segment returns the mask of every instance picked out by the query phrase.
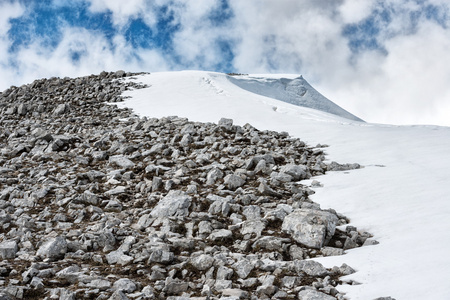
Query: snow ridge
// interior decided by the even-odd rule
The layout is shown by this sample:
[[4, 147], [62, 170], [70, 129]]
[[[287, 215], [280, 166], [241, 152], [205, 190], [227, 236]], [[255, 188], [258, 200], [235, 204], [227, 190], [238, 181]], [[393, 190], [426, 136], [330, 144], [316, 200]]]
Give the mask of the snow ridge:
[[345, 110], [322, 95], [315, 89], [301, 76], [293, 79], [283, 78], [269, 78], [246, 76], [228, 76], [228, 79], [234, 84], [245, 90], [264, 96], [269, 97], [295, 105], [314, 109], [340, 116], [351, 120], [363, 122], [363, 120]]

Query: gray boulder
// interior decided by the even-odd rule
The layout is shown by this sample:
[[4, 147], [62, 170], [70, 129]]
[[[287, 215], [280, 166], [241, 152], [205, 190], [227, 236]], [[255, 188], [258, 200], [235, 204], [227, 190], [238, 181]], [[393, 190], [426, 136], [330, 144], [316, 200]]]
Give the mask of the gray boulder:
[[216, 279], [219, 280], [229, 280], [232, 278], [234, 271], [230, 268], [224, 266], [220, 266], [217, 271]]
[[131, 160], [126, 157], [122, 155], [114, 155], [109, 158], [109, 163], [112, 165], [114, 165], [124, 169], [130, 169], [134, 167], [135, 165]]
[[114, 292], [109, 299], [110, 300], [126, 300], [130, 299], [123, 293], [123, 291], [118, 290]]
[[230, 174], [226, 176], [225, 175], [224, 182], [228, 189], [233, 190], [234, 190], [244, 185], [245, 184], [245, 180], [239, 176], [234, 174]]
[[72, 283], [72, 284], [78, 281], [81, 275], [80, 269], [77, 265], [73, 265], [68, 267], [67, 267], [56, 273], [56, 278], [58, 278], [66, 280], [68, 282]]
[[151, 254], [149, 259], [149, 263], [156, 262], [156, 263], [167, 264], [171, 263], [174, 259], [174, 253], [166, 250], [160, 249], [155, 249]]
[[114, 282], [113, 287], [114, 289], [118, 291], [122, 291], [126, 293], [130, 293], [134, 292], [137, 288], [135, 282], [127, 278], [123, 278]]
[[299, 292], [298, 297], [298, 299], [303, 300], [335, 300], [336, 298], [318, 291], [317, 290], [307, 289]]
[[323, 256], [335, 256], [342, 255], [344, 254], [344, 250], [339, 248], [329, 247], [323, 247], [321, 250]]
[[229, 131], [232, 129], [233, 121], [232, 119], [225, 118], [221, 118], [218, 123], [218, 124], [220, 127], [225, 129]]
[[69, 106], [67, 104], [63, 103], [61, 104], [59, 104], [54, 111], [54, 115], [61, 115], [63, 114], [68, 110]]
[[21, 103], [21, 105], [20, 103], [17, 109], [17, 113], [20, 115], [26, 115], [28, 109], [26, 104]]
[[219, 179], [223, 178], [224, 174], [223, 173], [220, 169], [216, 168], [214, 168], [208, 172], [207, 177], [206, 185], [212, 185]]
[[[248, 292], [240, 289], [232, 288], [230, 289], [225, 289], [221, 290], [222, 295], [227, 297], [229, 297], [225, 299], [248, 299], [249, 297], [249, 296]], [[222, 298], [220, 299], [224, 299], [226, 298]]]
[[220, 214], [224, 216], [226, 216], [230, 213], [231, 207], [229, 203], [229, 200], [225, 198], [223, 198], [215, 201], [211, 204], [209, 209], [208, 212], [210, 214]]
[[192, 266], [199, 270], [203, 271], [207, 270], [212, 266], [214, 262], [214, 258], [212, 256], [204, 254], [202, 254], [191, 259], [190, 262]]
[[255, 267], [255, 265], [251, 262], [250, 261], [245, 259], [242, 259], [238, 261], [232, 266], [239, 278], [245, 279], [252, 272]]
[[154, 218], [162, 217], [179, 216], [187, 216], [189, 213], [189, 208], [191, 204], [191, 197], [185, 193], [181, 191], [174, 190], [170, 191], [163, 199], [162, 198], [150, 214]]
[[297, 259], [294, 264], [295, 269], [298, 274], [301, 275], [302, 273], [303, 272], [311, 276], [324, 276], [329, 274], [329, 271], [321, 264], [315, 261], [309, 260], [304, 260], [298, 261]]
[[278, 251], [282, 249], [283, 243], [289, 243], [291, 239], [284, 239], [279, 237], [271, 236], [264, 236], [256, 241], [252, 246], [253, 249], [263, 249], [271, 251]]
[[356, 163], [350, 164], [349, 163], [345, 164], [340, 164], [334, 161], [327, 166], [327, 170], [330, 171], [346, 171], [356, 169], [362, 168], [361, 167], [360, 165]]
[[58, 259], [63, 258], [67, 251], [67, 243], [64, 237], [60, 236], [59, 237], [53, 238], [46, 242], [42, 245], [39, 248], [36, 254], [38, 256], [39, 256], [51, 259]]
[[246, 218], [248, 220], [257, 220], [261, 219], [261, 207], [257, 205], [248, 205], [243, 208], [242, 213]]
[[14, 258], [18, 250], [17, 242], [15, 241], [2, 241], [4, 242], [0, 243], [0, 255], [2, 259], [9, 259]]
[[282, 230], [290, 235], [296, 241], [308, 247], [319, 249], [323, 246], [326, 245], [334, 234], [338, 220], [337, 216], [329, 212], [310, 209], [298, 209], [285, 217], [282, 226]]
[[188, 290], [189, 286], [187, 282], [182, 281], [178, 279], [174, 279], [168, 278], [167, 277], [166, 284], [163, 289], [163, 293], [164, 292], [168, 295], [177, 295], [182, 293]]
[[124, 252], [120, 250], [116, 250], [111, 252], [106, 255], [106, 259], [109, 265], [110, 264], [115, 264], [126, 265], [130, 263], [133, 259], [134, 258], [130, 256], [125, 254]]
[[211, 233], [208, 238], [208, 239], [216, 242], [225, 241], [231, 239], [233, 234], [232, 235], [232, 231], [225, 229], [219, 229], [221, 230], [216, 230]]
[[280, 171], [283, 173], [290, 175], [296, 181], [309, 178], [308, 171], [307, 173], [308, 168], [304, 165], [299, 165], [290, 164], [283, 166]]

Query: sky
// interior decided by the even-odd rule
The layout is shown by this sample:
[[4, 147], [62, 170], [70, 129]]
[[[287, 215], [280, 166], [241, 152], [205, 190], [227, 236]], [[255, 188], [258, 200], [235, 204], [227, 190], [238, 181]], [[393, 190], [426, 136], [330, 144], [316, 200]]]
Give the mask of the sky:
[[0, 0], [0, 92], [12, 85], [18, 86], [43, 77], [74, 77], [121, 69], [130, 72], [176, 71], [189, 69], [241, 73], [290, 73], [301, 74], [320, 92], [335, 103], [368, 122], [396, 124], [428, 124], [450, 126], [450, 3], [446, 0], [173, 0]]

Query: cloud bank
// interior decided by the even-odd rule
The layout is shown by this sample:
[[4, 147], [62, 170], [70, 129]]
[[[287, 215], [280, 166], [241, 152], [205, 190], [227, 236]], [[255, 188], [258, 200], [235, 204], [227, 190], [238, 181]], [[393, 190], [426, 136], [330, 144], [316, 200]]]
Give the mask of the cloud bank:
[[331, 100], [358, 116], [370, 122], [401, 124], [437, 124], [450, 126], [450, 26], [450, 8], [446, 0], [413, 0], [250, 0], [246, 1], [232, 0], [157, 0], [153, 1], [137, 0], [76, 0], [14, 1], [0, 2], [0, 91], [13, 84], [18, 85], [30, 82], [37, 78], [56, 76], [81, 76], [106, 70], [151, 71], [198, 69], [224, 72], [261, 73], [301, 73], [308, 81]]

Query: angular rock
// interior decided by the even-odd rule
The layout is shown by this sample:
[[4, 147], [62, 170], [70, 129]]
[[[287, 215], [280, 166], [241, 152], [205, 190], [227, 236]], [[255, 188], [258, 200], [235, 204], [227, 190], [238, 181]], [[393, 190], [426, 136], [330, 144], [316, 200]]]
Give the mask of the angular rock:
[[336, 215], [326, 211], [307, 209], [298, 209], [285, 217], [282, 226], [283, 231], [291, 235], [292, 238], [299, 243], [311, 248], [318, 249], [327, 244], [328, 242], [334, 234], [338, 219]]
[[231, 119], [225, 118], [221, 118], [218, 123], [218, 125], [222, 128], [223, 128], [228, 131], [231, 131], [233, 124], [233, 120]]
[[111, 286], [111, 282], [105, 279], [94, 279], [86, 284], [87, 287], [95, 288], [103, 291], [109, 289]]
[[27, 106], [24, 104], [22, 103], [18, 106], [17, 111], [18, 114], [23, 116], [24, 114], [25, 116], [28, 110]]
[[214, 262], [214, 258], [212, 256], [204, 254], [202, 254], [200, 255], [190, 259], [190, 262], [192, 266], [201, 271], [203, 271], [207, 270], [212, 266]]
[[318, 291], [310, 289], [305, 289], [307, 290], [303, 290], [298, 293], [298, 299], [305, 300], [335, 300], [336, 298]]
[[279, 237], [269, 236], [264, 236], [256, 241], [252, 246], [253, 249], [264, 249], [270, 251], [278, 251], [282, 249], [283, 243], [289, 243], [291, 239], [284, 239]]
[[110, 157], [109, 158], [109, 163], [113, 165], [117, 166], [124, 169], [132, 169], [135, 165], [131, 160], [126, 157], [122, 155], [115, 155]]
[[137, 288], [135, 282], [127, 278], [122, 278], [114, 282], [113, 287], [116, 291], [122, 291], [126, 293], [130, 293], [134, 292]]
[[224, 266], [220, 266], [217, 270], [216, 280], [230, 280], [232, 277], [234, 273], [234, 271], [230, 268]]
[[244, 237], [245, 238], [245, 235], [256, 235], [256, 237], [260, 237], [262, 232], [266, 227], [266, 223], [264, 221], [260, 220], [250, 220], [242, 223], [242, 224], [240, 232]]
[[213, 168], [212, 170], [208, 172], [206, 180], [206, 185], [213, 185], [218, 179], [222, 179], [224, 175], [222, 171], [221, 170], [217, 168]]
[[33, 277], [33, 278], [30, 283], [30, 286], [37, 290], [44, 288], [44, 286], [43, 279], [42, 279], [38, 277]]
[[106, 195], [109, 196], [114, 196], [126, 193], [127, 191], [127, 187], [125, 186], [118, 186], [114, 188], [105, 192]]
[[189, 213], [189, 208], [191, 204], [191, 197], [182, 191], [178, 191], [174, 190], [169, 192], [164, 198], [160, 200], [156, 207], [151, 211], [150, 215], [155, 218], [161, 217], [178, 216], [187, 216]]
[[303, 272], [311, 276], [317, 276], [319, 277], [324, 276], [329, 274], [329, 271], [321, 264], [315, 261], [307, 260], [303, 260], [301, 261], [295, 261], [294, 264], [295, 269], [298, 274], [301, 275], [302, 273]]
[[299, 165], [290, 164], [283, 166], [280, 170], [281, 173], [284, 173], [289, 175], [296, 181], [309, 178], [307, 171], [307, 167], [304, 165]]
[[331, 247], [323, 247], [321, 250], [323, 256], [334, 256], [343, 255], [344, 253], [343, 249]]
[[232, 281], [230, 280], [216, 280], [214, 284], [214, 288], [215, 290], [220, 292], [225, 289], [231, 289], [232, 285]]
[[77, 265], [74, 265], [67, 267], [56, 273], [56, 278], [60, 278], [65, 280], [68, 282], [73, 283], [71, 284], [78, 282], [80, 277], [81, 277], [80, 269]]
[[15, 241], [8, 241], [8, 240], [0, 243], [0, 255], [2, 259], [10, 259], [14, 258], [18, 250], [17, 242]]
[[155, 249], [151, 254], [149, 260], [149, 262], [154, 262], [163, 264], [167, 264], [171, 263], [174, 259], [174, 253], [172, 252], [161, 249]]
[[115, 251], [113, 251], [107, 254], [106, 257], [108, 264], [119, 264], [123, 266], [129, 264], [132, 260], [133, 262], [133, 257], [130, 256], [125, 254], [123, 251], [119, 250]]
[[67, 251], [67, 243], [65, 238], [60, 236], [59, 237], [53, 238], [44, 243], [43, 245], [39, 247], [38, 251], [36, 253], [37, 256], [39, 256], [51, 259], [59, 259], [63, 258]]
[[24, 283], [29, 283], [35, 276], [39, 274], [39, 270], [38, 270], [35, 268], [32, 267], [22, 273], [22, 279]]
[[253, 263], [247, 260], [243, 259], [238, 261], [232, 266], [236, 273], [239, 277], [240, 278], [244, 279], [248, 277], [250, 273], [254, 270], [255, 266]]
[[248, 299], [249, 297], [249, 293], [243, 290], [239, 289], [222, 289], [221, 292], [223, 296], [231, 297], [237, 299]]
[[54, 111], [54, 115], [61, 115], [65, 113], [68, 108], [67, 104], [62, 103], [64, 104], [59, 104]]
[[188, 290], [189, 286], [187, 282], [182, 281], [178, 279], [175, 279], [167, 278], [166, 283], [163, 290], [167, 295], [178, 295]]
[[129, 300], [129, 299], [125, 294], [123, 291], [117, 290], [119, 291], [115, 291], [108, 300]]
[[277, 192], [267, 185], [267, 183], [263, 182], [261, 182], [258, 188], [258, 191], [263, 195], [271, 196], [273, 197], [282, 198], [282, 194]]
[[219, 214], [226, 217], [230, 213], [231, 207], [229, 203], [229, 200], [225, 199], [218, 199], [211, 204], [208, 211], [209, 214]]
[[241, 187], [245, 184], [245, 180], [239, 176], [234, 174], [230, 174], [224, 177], [224, 184], [226, 185], [228, 189], [232, 190], [236, 190], [237, 188]]
[[360, 165], [356, 163], [350, 164], [340, 164], [334, 161], [327, 166], [327, 170], [330, 171], [345, 171], [349, 170], [358, 169], [361, 167]]
[[261, 210], [260, 206], [256, 205], [248, 205], [247, 207], [246, 205], [242, 211], [242, 213], [246, 218], [248, 220], [260, 220], [261, 218]]
[[216, 230], [211, 233], [208, 237], [208, 239], [213, 241], [216, 242], [221, 242], [229, 240], [232, 238], [232, 231], [225, 229], [219, 229], [221, 230]]
[[97, 205], [98, 205], [99, 200], [97, 195], [89, 191], [85, 191], [81, 197], [81, 201], [86, 204]]

